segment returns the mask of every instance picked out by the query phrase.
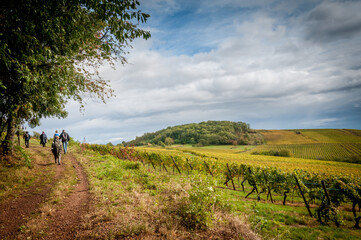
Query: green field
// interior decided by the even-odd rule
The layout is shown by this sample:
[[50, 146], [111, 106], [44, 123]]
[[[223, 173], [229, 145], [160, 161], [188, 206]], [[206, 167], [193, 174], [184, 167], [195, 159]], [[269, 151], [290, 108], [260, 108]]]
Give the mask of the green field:
[[[127, 159], [133, 161], [141, 161], [146, 168], [157, 175], [175, 176], [182, 182], [192, 180], [194, 176], [200, 174], [206, 179], [214, 181], [211, 185], [196, 189], [198, 195], [216, 187], [213, 193], [222, 194], [222, 204], [227, 205], [227, 210], [239, 216], [246, 214], [252, 229], [266, 239], [361, 239], [361, 231], [354, 229], [356, 218], [361, 218], [357, 205], [357, 201], [361, 201], [360, 195], [361, 191], [361, 165], [343, 162], [285, 157], [254, 155], [250, 146], [219, 146], [197, 147], [176, 145], [169, 147], [138, 147], [134, 149], [128, 148], [112, 148], [108, 146], [90, 145], [86, 147], [102, 154], [110, 153], [121, 159]], [[311, 218], [299, 189], [302, 189], [305, 199], [310, 205]], [[325, 190], [331, 200], [327, 203], [325, 196]], [[321, 183], [325, 184], [326, 190], [322, 188]], [[301, 185], [297, 185], [296, 178]]]
[[320, 143], [361, 143], [361, 130], [337, 129], [298, 129], [296, 130], [257, 130], [257, 132], [261, 133], [264, 137], [266, 144], [297, 144]]
[[264, 136], [266, 144], [253, 148], [253, 153], [269, 155], [270, 152], [278, 152], [284, 150], [288, 151], [291, 156], [298, 158], [341, 161], [356, 163], [361, 163], [361, 130], [330, 129], [307, 129], [305, 130], [260, 130], [260, 133]]

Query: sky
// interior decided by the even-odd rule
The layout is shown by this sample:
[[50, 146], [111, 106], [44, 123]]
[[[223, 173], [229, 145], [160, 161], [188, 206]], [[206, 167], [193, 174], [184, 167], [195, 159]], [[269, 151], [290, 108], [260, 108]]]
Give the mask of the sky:
[[101, 67], [100, 74], [103, 79], [108, 80], [117, 95], [103, 103], [98, 99], [87, 98], [84, 111], [80, 111], [80, 104], [71, 101], [65, 106], [70, 115], [65, 119], [49, 118], [41, 119], [41, 126], [28, 130], [40, 132], [45, 131], [50, 137], [57, 130], [65, 129], [73, 139], [83, 142], [103, 144], [111, 142], [115, 144], [131, 140], [148, 132], [153, 132], [172, 126], [214, 120], [240, 121], [248, 123], [254, 129], [289, 129], [334, 128], [361, 129], [361, 1], [284, 0], [280, 1], [266, 0], [245, 1], [241, 0], [141, 0], [139, 9], [151, 15], [146, 24], [141, 27], [151, 32], [152, 36], [149, 40], [138, 39], [131, 43], [133, 47], [126, 56], [128, 63], [124, 65], [116, 63], [115, 68], [105, 65]]

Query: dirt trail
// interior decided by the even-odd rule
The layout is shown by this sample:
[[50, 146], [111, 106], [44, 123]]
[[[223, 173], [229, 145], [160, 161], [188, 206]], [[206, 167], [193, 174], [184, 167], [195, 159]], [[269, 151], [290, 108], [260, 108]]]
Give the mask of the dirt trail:
[[[19, 232], [19, 227], [25, 224], [30, 219], [32, 214], [38, 212], [41, 203], [45, 202], [55, 183], [59, 181], [64, 175], [65, 165], [70, 164], [76, 169], [78, 179], [78, 183], [73, 191], [67, 198], [63, 200], [63, 204], [59, 206], [57, 212], [51, 217], [50, 221], [51, 225], [48, 226], [46, 237], [42, 239], [75, 239], [76, 231], [80, 223], [81, 217], [89, 207], [90, 197], [88, 189], [88, 182], [87, 177], [83, 169], [72, 154], [67, 154], [62, 156], [64, 165], [55, 165], [53, 157], [49, 148], [49, 153], [45, 157], [46, 159], [41, 163], [37, 163], [37, 170], [50, 172], [52, 168], [56, 168], [55, 174], [49, 183], [45, 183], [45, 179], [40, 180], [23, 192], [12, 198], [4, 201], [0, 205], [0, 239], [16, 239]], [[42, 148], [34, 146], [30, 150], [41, 156]]]
[[51, 224], [47, 233], [47, 239], [75, 239], [76, 237], [77, 231], [80, 227], [81, 223], [81, 218], [86, 212], [89, 208], [90, 196], [89, 191], [89, 185], [87, 177], [81, 165], [80, 165], [72, 154], [66, 154], [67, 158], [71, 160], [71, 163], [76, 170], [77, 175], [78, 179], [78, 183], [75, 188], [73, 192], [65, 199], [62, 205], [63, 208], [59, 208], [56, 213], [52, 216], [50, 220]]
[[[46, 198], [52, 187], [52, 183], [45, 183], [46, 179], [42, 178], [37, 181], [30, 187], [23, 192], [18, 194], [14, 197], [11, 198], [4, 201], [0, 204], [0, 239], [13, 239], [17, 234], [19, 227], [25, 223], [30, 215], [38, 210], [39, 206]], [[33, 169], [37, 169], [39, 171], [44, 171], [46, 175], [50, 174], [51, 168], [54, 167], [52, 163], [52, 157], [49, 150], [49, 154], [46, 155], [45, 160], [40, 163], [35, 163], [37, 166]], [[57, 168], [53, 177], [53, 181], [58, 181], [63, 173], [64, 168]], [[41, 147], [33, 147], [32, 151], [39, 155], [42, 150]]]

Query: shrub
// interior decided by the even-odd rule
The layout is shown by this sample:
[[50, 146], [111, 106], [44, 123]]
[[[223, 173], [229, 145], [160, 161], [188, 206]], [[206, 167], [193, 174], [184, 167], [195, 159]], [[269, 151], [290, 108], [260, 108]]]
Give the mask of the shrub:
[[287, 157], [291, 157], [292, 155], [290, 151], [288, 150], [282, 149], [284, 150], [275, 151], [277, 150], [261, 151], [255, 151], [251, 153], [254, 155], [259, 155], [274, 156]]
[[191, 230], [198, 229], [205, 229], [212, 226], [214, 217], [214, 211], [215, 205], [220, 201], [214, 190], [214, 183], [211, 182], [204, 177], [200, 176], [196, 176], [191, 182], [191, 188], [188, 192], [188, 197], [184, 198], [182, 203], [178, 209], [177, 214], [181, 217], [181, 221], [183, 225], [187, 228]]

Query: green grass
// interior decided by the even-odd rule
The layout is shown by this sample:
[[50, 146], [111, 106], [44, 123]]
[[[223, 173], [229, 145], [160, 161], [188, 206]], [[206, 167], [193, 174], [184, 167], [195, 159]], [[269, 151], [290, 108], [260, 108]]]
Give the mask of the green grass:
[[296, 129], [292, 130], [256, 130], [264, 136], [266, 144], [301, 144], [324, 143], [361, 143], [361, 130], [334, 129]]
[[253, 148], [252, 152], [273, 151], [278, 151], [285, 150], [290, 152], [292, 157], [310, 159], [325, 160], [329, 160], [342, 161], [354, 163], [361, 163], [361, 143], [315, 143], [313, 144], [278, 144], [257, 146], [256, 148]]
[[[308, 213], [301, 198], [293, 197], [291, 192], [286, 205], [282, 205], [283, 196], [272, 193], [276, 204], [266, 200], [266, 194], [261, 195], [261, 201], [256, 200], [256, 194], [252, 194], [246, 200], [244, 196], [252, 190], [247, 184], [245, 192], [228, 190], [228, 189], [215, 188], [214, 184], [218, 180], [217, 186], [221, 186], [223, 181], [206, 176], [196, 178], [203, 179], [204, 184], [192, 185], [195, 180], [193, 176], [200, 174], [192, 171], [189, 175], [171, 174], [170, 168], [168, 173], [157, 167], [157, 171], [153, 170], [151, 166], [132, 163], [128, 165], [122, 161], [108, 156], [95, 156], [88, 165], [89, 173], [92, 177], [95, 184], [94, 188], [102, 192], [94, 194], [103, 197], [103, 207], [110, 202], [113, 210], [110, 218], [119, 218], [118, 213], [113, 209], [119, 207], [119, 211], [129, 211], [129, 207], [134, 201], [134, 193], [148, 199], [131, 210], [137, 212], [144, 211], [153, 216], [152, 219], [158, 218], [160, 223], [153, 223], [156, 227], [148, 225], [150, 220], [145, 218], [137, 222], [134, 227], [131, 223], [116, 236], [126, 237], [145, 234], [151, 234], [158, 228], [167, 229], [169, 235], [170, 226], [179, 225], [184, 227], [176, 231], [183, 231], [182, 236], [192, 236], [192, 229], [196, 226], [202, 226], [213, 231], [214, 226], [218, 224], [214, 215], [203, 215], [202, 206], [207, 205], [208, 201], [202, 202], [209, 195], [217, 198], [215, 205], [217, 210], [234, 214], [241, 219], [245, 214], [252, 229], [266, 239], [361, 239], [361, 231], [351, 229], [354, 223], [349, 212], [340, 212], [344, 219], [344, 223], [339, 229], [332, 223], [328, 226], [320, 225], [315, 218], [308, 217]], [[143, 205], [148, 201], [155, 205]], [[209, 187], [214, 188], [214, 192], [209, 192]], [[200, 218], [206, 222], [199, 224]], [[195, 196], [192, 204], [191, 196]]]

